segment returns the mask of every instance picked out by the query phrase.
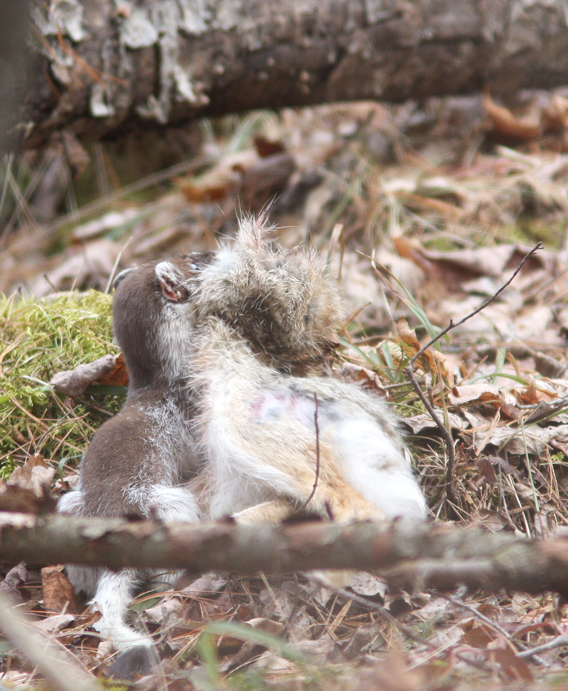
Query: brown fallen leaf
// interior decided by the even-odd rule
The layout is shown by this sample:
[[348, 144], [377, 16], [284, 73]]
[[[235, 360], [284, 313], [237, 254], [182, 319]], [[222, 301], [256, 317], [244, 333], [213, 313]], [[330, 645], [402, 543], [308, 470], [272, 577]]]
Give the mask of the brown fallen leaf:
[[451, 405], [456, 406], [461, 406], [467, 403], [483, 403], [500, 401], [502, 397], [497, 387], [487, 383], [476, 384], [453, 387], [448, 395], [448, 400]]
[[508, 137], [525, 141], [538, 137], [541, 133], [540, 113], [536, 111], [524, 117], [517, 117], [508, 109], [502, 106], [497, 105], [492, 99], [488, 89], [483, 92], [483, 104], [495, 130], [500, 133]]
[[116, 358], [115, 366], [113, 370], [99, 379], [98, 383], [102, 385], [117, 386], [128, 386], [129, 378], [123, 354], [121, 352]]
[[100, 382], [103, 378], [111, 376], [117, 369], [117, 364], [120, 356], [108, 354], [92, 362], [79, 365], [73, 370], [64, 371], [58, 373], [53, 376], [50, 382], [56, 390], [69, 396], [74, 397], [81, 395], [89, 385], [96, 382]]
[[48, 487], [44, 485], [41, 494], [31, 489], [17, 485], [9, 485], [0, 480], [0, 511], [37, 514], [56, 512], [57, 498], [50, 494]]
[[549, 104], [543, 109], [543, 130], [548, 131], [556, 131], [556, 132], [568, 129], [568, 99], [560, 94], [554, 94], [551, 99]]
[[38, 497], [44, 496], [44, 488], [49, 488], [55, 475], [55, 469], [47, 465], [41, 454], [35, 454], [27, 459], [23, 466], [16, 467], [7, 481], [7, 485], [17, 486], [24, 489], [30, 490]]
[[497, 480], [497, 478], [491, 462], [488, 457], [483, 457], [477, 461], [477, 465], [484, 480], [490, 484], [494, 484]]
[[[424, 249], [416, 238], [409, 240], [403, 237], [392, 239], [399, 256], [410, 259], [416, 265], [437, 285], [443, 286], [448, 293], [457, 290], [480, 292], [490, 295], [496, 291], [500, 283], [509, 278], [511, 270], [517, 266], [531, 248], [512, 244], [471, 249], [467, 248], [446, 252]], [[549, 273], [556, 271], [558, 260], [553, 253], [545, 251], [531, 257], [523, 267], [522, 276], [536, 276], [539, 269]], [[481, 287], [480, 278], [485, 279], [485, 287]], [[487, 280], [488, 278], [496, 279], [496, 283]], [[517, 286], [521, 277], [517, 278]]]
[[194, 203], [202, 203], [222, 200], [229, 196], [240, 185], [244, 171], [248, 170], [258, 159], [258, 154], [252, 148], [233, 155], [225, 157], [203, 175], [178, 178], [175, 182], [187, 201]]
[[410, 328], [405, 318], [401, 318], [396, 325], [398, 337], [400, 338], [402, 342], [409, 346], [417, 353], [421, 348], [420, 342], [416, 336], [415, 330]]
[[521, 390], [513, 389], [512, 392], [517, 398], [519, 402], [524, 405], [537, 405], [541, 399], [534, 378], [530, 377], [529, 382], [529, 386]]
[[501, 635], [495, 646], [486, 651], [487, 657], [493, 661], [499, 664], [504, 674], [510, 678], [520, 681], [532, 681], [534, 677], [527, 663], [524, 659], [518, 657], [510, 644]]
[[275, 140], [269, 140], [261, 135], [257, 135], [253, 138], [253, 142], [258, 155], [261, 158], [266, 158], [273, 155], [283, 153], [287, 150], [281, 141]]
[[420, 669], [409, 669], [403, 653], [398, 649], [392, 649], [382, 660], [371, 667], [362, 671], [358, 674], [356, 686], [354, 686], [355, 691], [400, 691], [416, 691], [424, 687], [425, 677]]
[[64, 572], [64, 565], [58, 565], [45, 567], [41, 569], [42, 582], [43, 604], [46, 609], [58, 612], [67, 612], [71, 614], [75, 614], [79, 612], [79, 606], [76, 594], [73, 587]]
[[386, 391], [383, 387], [381, 382], [377, 375], [371, 370], [361, 366], [351, 363], [343, 363], [341, 367], [341, 376], [348, 381], [354, 381], [359, 383], [365, 388], [374, 391], [384, 398], [387, 394]]
[[239, 194], [247, 199], [263, 191], [270, 191], [282, 188], [294, 171], [296, 167], [293, 157], [286, 153], [278, 153], [265, 158], [259, 159], [256, 163], [246, 170], [242, 170], [242, 177]]
[[461, 623], [461, 627], [464, 631], [463, 640], [466, 644], [475, 648], [485, 648], [496, 639], [495, 631], [489, 626], [483, 623], [479, 623], [476, 619], [470, 619]]

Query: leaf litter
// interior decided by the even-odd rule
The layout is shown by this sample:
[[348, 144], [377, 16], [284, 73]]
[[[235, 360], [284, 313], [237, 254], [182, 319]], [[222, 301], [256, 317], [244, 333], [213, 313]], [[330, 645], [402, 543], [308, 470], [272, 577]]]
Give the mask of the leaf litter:
[[[568, 386], [565, 379], [568, 330], [568, 262], [564, 219], [568, 208], [567, 96], [561, 92], [519, 95], [519, 107], [500, 105], [489, 95], [431, 100], [388, 107], [372, 103], [343, 104], [202, 122], [195, 162], [172, 163], [171, 169], [45, 220], [33, 217], [34, 157], [28, 153], [15, 162], [23, 204], [6, 199], [0, 214], [9, 217], [11, 231], [0, 236], [0, 349], [0, 509], [37, 512], [53, 510], [46, 488], [58, 494], [76, 482], [75, 469], [93, 431], [121, 406], [126, 382], [111, 335], [109, 286], [113, 274], [130, 264], [183, 251], [211, 249], [234, 230], [238, 213], [267, 209], [285, 246], [306, 242], [325, 254], [340, 277], [346, 313], [335, 364], [336, 374], [362, 383], [397, 406], [434, 520], [540, 537], [568, 534]], [[131, 607], [131, 617], [155, 636], [161, 671], [136, 682], [142, 689], [394, 689], [470, 688], [489, 683], [495, 688], [544, 688], [566, 684], [567, 626], [565, 607], [556, 596], [456, 591], [451, 594], [390, 592], [377, 575], [358, 573], [341, 592], [322, 584], [308, 574], [277, 577], [204, 574], [163, 595], [153, 590], [141, 594]], [[85, 670], [103, 677], [114, 653], [89, 627], [97, 616], [76, 599], [61, 565], [36, 566], [4, 566], [0, 589], [26, 610], [42, 633], [68, 649]], [[417, 361], [414, 368], [421, 387], [455, 442], [452, 503], [446, 495], [447, 452], [437, 427], [404, 373], [410, 359], [441, 329], [478, 308], [506, 282], [523, 257], [539, 240], [545, 244], [497, 300], [432, 346]], [[10, 644], [0, 642], [0, 684], [37, 689], [43, 684]], [[113, 156], [98, 173], [116, 179]]]

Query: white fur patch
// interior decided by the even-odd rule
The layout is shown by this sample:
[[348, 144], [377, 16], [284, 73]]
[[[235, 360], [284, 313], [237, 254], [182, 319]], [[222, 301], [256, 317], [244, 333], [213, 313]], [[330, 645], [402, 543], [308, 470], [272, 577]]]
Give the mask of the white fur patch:
[[57, 511], [62, 514], [81, 515], [84, 503], [83, 495], [79, 488], [70, 491], [59, 498], [57, 506]]
[[191, 522], [198, 522], [200, 518], [200, 510], [192, 493], [183, 487], [154, 486], [149, 493], [149, 502], [151, 507], [154, 507], [157, 517], [164, 522], [184, 521]]
[[424, 519], [426, 515], [426, 507], [424, 497], [411, 471], [408, 461], [401, 451], [374, 421], [370, 419], [351, 420], [343, 421], [336, 429], [336, 437], [347, 478], [350, 482], [366, 499], [382, 509], [388, 518], [403, 517], [413, 519]]
[[117, 650], [123, 650], [138, 645], [152, 646], [152, 638], [136, 631], [124, 623], [123, 616], [132, 598], [133, 588], [138, 578], [138, 573], [133, 569], [124, 569], [117, 573], [105, 570], [100, 579], [96, 593], [90, 604], [94, 605], [101, 612], [102, 616], [93, 626], [104, 638], [108, 639]]

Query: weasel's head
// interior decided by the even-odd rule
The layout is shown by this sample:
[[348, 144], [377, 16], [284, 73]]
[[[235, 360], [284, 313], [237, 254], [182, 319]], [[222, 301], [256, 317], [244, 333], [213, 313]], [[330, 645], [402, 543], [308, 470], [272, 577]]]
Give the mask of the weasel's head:
[[113, 328], [116, 339], [124, 354], [132, 389], [148, 386], [162, 379], [170, 381], [182, 376], [195, 326], [194, 322], [196, 277], [212, 257], [207, 253], [193, 253], [179, 258], [146, 264], [120, 272], [114, 281], [115, 293], [113, 304]]
[[321, 363], [324, 357], [333, 348], [337, 324], [340, 317], [340, 301], [335, 280], [328, 272], [324, 262], [312, 252], [296, 250], [288, 252], [274, 247], [267, 239], [270, 229], [265, 226], [262, 219], [245, 219], [240, 222], [239, 231], [233, 244], [220, 249], [199, 275], [200, 285], [196, 303], [200, 322], [210, 316], [219, 318], [229, 325], [260, 355], [270, 364], [281, 370], [300, 373]]

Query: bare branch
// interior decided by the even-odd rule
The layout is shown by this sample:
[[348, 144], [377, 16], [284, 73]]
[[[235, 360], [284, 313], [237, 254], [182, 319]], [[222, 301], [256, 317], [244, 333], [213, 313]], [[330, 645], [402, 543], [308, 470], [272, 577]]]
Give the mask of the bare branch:
[[422, 523], [396, 522], [389, 524], [362, 522], [345, 525], [321, 522], [312, 522], [276, 525], [237, 525], [227, 522], [211, 524], [161, 524], [150, 521], [130, 521], [57, 515], [40, 516], [0, 513], [0, 561], [14, 563], [25, 560], [29, 563], [72, 563], [107, 566], [116, 569], [127, 566], [170, 569], [180, 568], [199, 573], [211, 570], [278, 573], [312, 569], [378, 569], [392, 584], [419, 589], [429, 587], [447, 590], [460, 583], [472, 588], [504, 588], [536, 592], [552, 590], [568, 594], [568, 540], [536, 541], [523, 540], [510, 535], [430, 526]]

